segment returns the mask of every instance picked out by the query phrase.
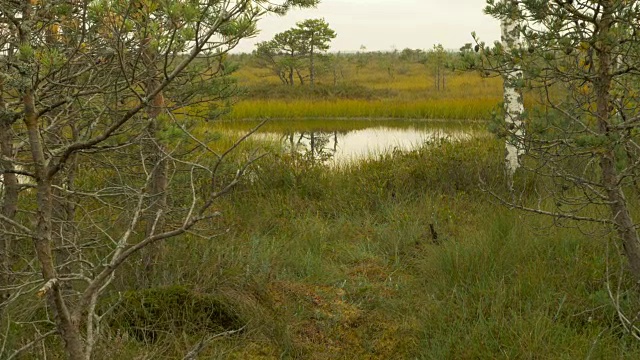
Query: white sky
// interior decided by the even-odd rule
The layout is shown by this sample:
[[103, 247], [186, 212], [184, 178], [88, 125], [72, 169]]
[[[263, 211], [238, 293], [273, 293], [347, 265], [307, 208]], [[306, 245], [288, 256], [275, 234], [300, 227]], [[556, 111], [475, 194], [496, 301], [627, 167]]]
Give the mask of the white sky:
[[426, 50], [438, 43], [442, 43], [446, 49], [458, 49], [466, 43], [472, 42], [471, 32], [476, 31], [479, 37], [487, 43], [492, 43], [499, 38], [499, 22], [483, 13], [486, 0], [321, 0], [321, 4], [316, 9], [294, 10], [283, 17], [270, 15], [259, 22], [257, 27], [262, 31], [257, 37], [244, 40], [240, 43], [234, 52], [251, 52], [257, 42], [271, 39], [276, 33], [284, 31], [294, 26], [296, 22], [311, 18], [324, 18], [337, 33], [337, 38], [333, 40], [330, 51], [357, 51], [362, 44], [370, 51], [412, 48]]

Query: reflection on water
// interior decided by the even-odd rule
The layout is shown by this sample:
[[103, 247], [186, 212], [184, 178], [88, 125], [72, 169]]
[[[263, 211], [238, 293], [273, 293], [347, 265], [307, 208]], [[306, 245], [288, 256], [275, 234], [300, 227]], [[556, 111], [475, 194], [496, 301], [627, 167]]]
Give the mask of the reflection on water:
[[448, 139], [454, 141], [469, 139], [472, 135], [472, 131], [465, 131], [449, 129], [433, 129], [377, 127], [350, 131], [315, 131], [280, 133], [262, 133], [262, 137], [281, 141], [288, 151], [294, 151], [319, 160], [341, 163], [357, 160], [396, 150], [406, 151], [420, 147], [426, 142], [430, 142], [442, 139]]

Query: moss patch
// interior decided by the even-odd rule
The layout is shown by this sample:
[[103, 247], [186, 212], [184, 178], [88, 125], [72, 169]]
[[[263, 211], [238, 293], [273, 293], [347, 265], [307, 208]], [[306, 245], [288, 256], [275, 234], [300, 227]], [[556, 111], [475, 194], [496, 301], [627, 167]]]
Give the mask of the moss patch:
[[180, 286], [157, 288], [126, 292], [111, 314], [109, 323], [112, 329], [125, 331], [140, 341], [154, 343], [164, 334], [185, 333], [189, 335], [207, 333], [216, 333], [240, 328], [244, 325], [240, 317], [232, 307], [212, 295], [198, 293]]

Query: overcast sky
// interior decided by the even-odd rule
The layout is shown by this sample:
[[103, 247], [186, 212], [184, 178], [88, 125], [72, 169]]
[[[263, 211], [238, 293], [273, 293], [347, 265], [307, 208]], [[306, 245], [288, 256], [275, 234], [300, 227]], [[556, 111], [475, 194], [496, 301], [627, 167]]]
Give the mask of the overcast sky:
[[475, 30], [482, 40], [490, 43], [499, 38], [499, 22], [483, 13], [486, 0], [321, 0], [321, 4], [316, 9], [294, 10], [284, 17], [269, 16], [261, 20], [257, 25], [261, 32], [257, 37], [242, 41], [234, 52], [251, 52], [257, 42], [271, 39], [276, 33], [284, 31], [294, 26], [296, 22], [311, 18], [324, 18], [337, 33], [337, 38], [332, 41], [331, 51], [357, 51], [362, 44], [370, 51], [412, 48], [413, 49], [430, 49], [434, 44], [441, 43], [448, 49], [457, 49], [466, 43], [472, 42], [471, 32]]

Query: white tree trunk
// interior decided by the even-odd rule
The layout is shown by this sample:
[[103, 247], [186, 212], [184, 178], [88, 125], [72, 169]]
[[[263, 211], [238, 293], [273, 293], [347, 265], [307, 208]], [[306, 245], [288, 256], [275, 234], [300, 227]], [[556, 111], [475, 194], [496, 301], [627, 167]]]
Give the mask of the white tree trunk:
[[[504, 79], [504, 95], [505, 117], [506, 126], [508, 133], [506, 144], [506, 152], [505, 159], [507, 171], [510, 179], [520, 165], [520, 156], [525, 153], [523, 141], [524, 131], [522, 118], [524, 110], [523, 97], [518, 84], [522, 79], [523, 75], [520, 67], [517, 65], [505, 72]], [[501, 23], [502, 36], [501, 40], [505, 53], [509, 53], [515, 48], [520, 47], [520, 34], [518, 28], [518, 21], [512, 18], [504, 18]], [[506, 5], [514, 0], [503, 0]]]

